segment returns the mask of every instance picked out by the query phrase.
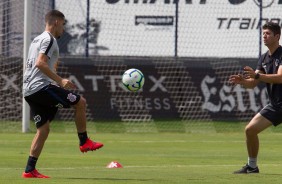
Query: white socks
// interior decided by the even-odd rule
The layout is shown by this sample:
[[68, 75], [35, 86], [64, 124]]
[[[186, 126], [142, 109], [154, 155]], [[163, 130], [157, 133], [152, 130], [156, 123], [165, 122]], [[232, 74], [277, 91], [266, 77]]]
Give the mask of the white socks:
[[257, 158], [254, 158], [248, 157], [248, 165], [253, 168], [256, 168], [257, 166]]

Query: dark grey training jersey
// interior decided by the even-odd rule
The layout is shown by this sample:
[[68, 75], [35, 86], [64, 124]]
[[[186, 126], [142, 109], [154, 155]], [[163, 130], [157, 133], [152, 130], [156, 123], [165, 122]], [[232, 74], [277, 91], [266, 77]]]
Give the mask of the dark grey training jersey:
[[[274, 53], [270, 56], [268, 52], [268, 51], [259, 58], [258, 64], [256, 69], [261, 71], [266, 74], [277, 74], [278, 69], [282, 64], [282, 47], [280, 46], [279, 46]], [[282, 84], [276, 84], [266, 83], [267, 90], [270, 102], [273, 106], [278, 107], [282, 109]]]
[[32, 42], [29, 49], [28, 56], [28, 57], [25, 63], [25, 67], [26, 67], [24, 75], [23, 88], [23, 96], [28, 96], [38, 91], [47, 85], [48, 85], [54, 81], [51, 79], [39, 70], [35, 65], [37, 59], [39, 55], [39, 53], [42, 53], [49, 57], [48, 64], [48, 65], [50, 69], [55, 71], [55, 65], [58, 60], [59, 54], [59, 50], [57, 42], [55, 38], [49, 32], [45, 31], [40, 35], [35, 38]]

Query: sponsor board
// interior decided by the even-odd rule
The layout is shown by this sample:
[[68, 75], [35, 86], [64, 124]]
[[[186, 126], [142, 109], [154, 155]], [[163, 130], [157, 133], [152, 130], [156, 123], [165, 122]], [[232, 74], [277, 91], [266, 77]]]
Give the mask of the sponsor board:
[[[129, 116], [142, 115], [148, 117], [152, 120], [165, 119], [218, 120], [243, 120], [248, 119], [255, 113], [268, 103], [268, 99], [266, 89], [263, 84], [253, 89], [245, 89], [239, 85], [235, 86], [229, 85], [227, 81], [229, 75], [240, 72], [244, 65], [255, 67], [257, 59], [230, 59], [208, 58], [183, 58], [176, 60], [172, 58], [142, 57], [104, 57], [102, 56], [89, 59], [73, 58], [68, 58], [62, 59], [59, 69], [60, 75], [70, 79], [78, 88], [75, 92], [84, 96], [87, 101], [87, 117], [94, 120], [107, 120], [118, 119], [123, 120], [124, 116], [131, 115]], [[4, 104], [1, 109], [7, 112], [18, 112], [19, 117], [21, 110], [21, 91], [22, 81], [21, 76], [14, 71], [8, 71], [0, 75], [0, 88], [3, 93], [0, 100]], [[145, 84], [140, 92], [127, 92], [121, 83], [121, 78], [124, 71], [129, 68], [137, 68], [142, 71], [145, 77]], [[57, 118], [63, 120], [67, 117], [59, 111]], [[7, 119], [11, 118], [10, 114], [1, 114], [1, 119]], [[12, 119], [17, 119], [14, 115]]]
[[[69, 77], [76, 85], [81, 93], [86, 97], [90, 111], [95, 119], [105, 119], [109, 118], [120, 119], [122, 110], [125, 113], [131, 113], [131, 110], [138, 112], [146, 112], [154, 119], [161, 119], [165, 118], [178, 119], [200, 119], [208, 115], [208, 119], [222, 120], [227, 119], [231, 120], [249, 118], [250, 114], [258, 112], [268, 101], [266, 89], [263, 85], [259, 86], [254, 89], [246, 89], [238, 85], [233, 87], [227, 83], [228, 73], [233, 74], [239, 72], [237, 68], [242, 68], [246, 63], [254, 67], [256, 63], [256, 59], [238, 59], [237, 62], [241, 63], [236, 66], [227, 66], [229, 72], [224, 68], [220, 68], [226, 65], [227, 60], [214, 59], [183, 58], [179, 61], [174, 61], [162, 62], [163, 58], [114, 57], [102, 60], [101, 58], [91, 59], [91, 65], [88, 59], [82, 59], [81, 61], [66, 59], [64, 66], [71, 75]], [[126, 92], [121, 83], [121, 76], [124, 70], [132, 67], [137, 68], [142, 71], [145, 77], [145, 84], [140, 93]], [[222, 63], [221, 66], [214, 66], [214, 63]], [[165, 72], [159, 69], [159, 67], [163, 68]], [[111, 60], [116, 60], [116, 62], [111, 62]], [[80, 65], [79, 69], [75, 66]], [[184, 70], [180, 73], [178, 70]], [[198, 117], [194, 116], [198, 113]]]

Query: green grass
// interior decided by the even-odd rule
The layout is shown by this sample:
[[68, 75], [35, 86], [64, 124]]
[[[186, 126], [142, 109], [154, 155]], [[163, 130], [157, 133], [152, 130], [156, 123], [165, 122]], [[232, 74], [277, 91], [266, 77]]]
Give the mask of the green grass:
[[[73, 132], [66, 131], [73, 128], [68, 127], [52, 130], [37, 165], [38, 170], [43, 173], [52, 177], [49, 179], [22, 179], [21, 174], [23, 171], [27, 160], [30, 144], [35, 133], [5, 133], [3, 129], [0, 135], [0, 156], [1, 160], [0, 165], [0, 183], [7, 183], [16, 184], [29, 183], [74, 184], [81, 183], [85, 184], [124, 183], [150, 183], [154, 184], [163, 183], [196, 183], [198, 184], [209, 183], [215, 184], [220, 183], [252, 183], [257, 184], [264, 183], [281, 183], [282, 177], [282, 159], [281, 159], [282, 147], [281, 142], [282, 132], [275, 128], [271, 128], [260, 135], [261, 144], [259, 158], [259, 165], [261, 173], [253, 175], [235, 175], [231, 172], [240, 168], [246, 163], [247, 157], [245, 146], [243, 130], [243, 126], [239, 124], [233, 124], [224, 130], [224, 124], [217, 123], [213, 131], [197, 131], [197, 125], [193, 125], [191, 133], [171, 132], [166, 129], [160, 133], [115, 133], [101, 132], [103, 125], [100, 126], [100, 131], [90, 133], [90, 136], [96, 140], [102, 142], [106, 145], [100, 150], [83, 154], [79, 152], [77, 135]], [[124, 167], [120, 169], [109, 169], [105, 166], [112, 161], [119, 161]], [[202, 124], [198, 129], [203, 129]], [[111, 125], [102, 124], [107, 127]], [[64, 133], [59, 133], [61, 129]]]
[[[246, 123], [234, 122], [210, 122], [188, 121], [175, 121], [171, 120], [169, 121], [165, 121], [143, 122], [129, 122], [113, 121], [115, 122], [104, 121], [88, 122], [87, 127], [90, 132], [107, 133], [162, 133], [166, 132], [185, 133], [204, 133], [209, 132], [209, 133], [232, 132], [242, 132], [242, 131]], [[53, 121], [51, 125], [52, 132], [69, 133], [75, 132], [75, 125], [73, 121], [62, 121], [64, 122], [57, 121]], [[0, 133], [21, 133], [21, 123], [19, 122], [3, 121], [2, 123], [0, 120]], [[35, 132], [36, 129], [32, 121], [30, 127], [30, 132]]]

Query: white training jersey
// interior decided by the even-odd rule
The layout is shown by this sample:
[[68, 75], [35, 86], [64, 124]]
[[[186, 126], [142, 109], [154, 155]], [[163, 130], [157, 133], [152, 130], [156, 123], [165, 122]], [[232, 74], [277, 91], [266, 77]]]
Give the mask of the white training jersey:
[[59, 54], [59, 50], [58, 45], [56, 40], [52, 35], [52, 34], [46, 31], [40, 35], [35, 38], [34, 39], [31, 44], [29, 48], [28, 57], [25, 63], [25, 71], [23, 81], [23, 96], [28, 96], [36, 92], [53, 82], [53, 80], [51, 79], [39, 70], [35, 65], [37, 59], [40, 53], [44, 54], [49, 58], [48, 63], [49, 68], [55, 72], [55, 65], [58, 60]]

